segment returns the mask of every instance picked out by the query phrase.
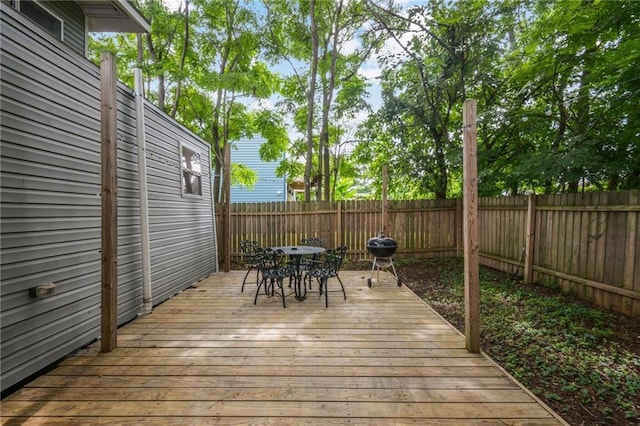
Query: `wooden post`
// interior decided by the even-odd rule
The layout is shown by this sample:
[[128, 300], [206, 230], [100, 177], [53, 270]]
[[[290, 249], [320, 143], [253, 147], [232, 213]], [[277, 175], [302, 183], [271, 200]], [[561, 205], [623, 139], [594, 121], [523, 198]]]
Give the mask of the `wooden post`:
[[532, 282], [534, 248], [535, 224], [536, 198], [534, 194], [530, 194], [527, 199], [528, 203], [527, 208], [526, 225], [525, 248], [525, 254], [523, 276], [524, 284], [531, 284]]
[[117, 105], [116, 82], [116, 62], [115, 57], [112, 53], [106, 52], [101, 55], [101, 197], [102, 207], [101, 214], [102, 218], [101, 287], [101, 352], [111, 352], [117, 345], [117, 160]]
[[467, 350], [471, 352], [480, 352], [479, 314], [480, 290], [479, 285], [479, 260], [477, 178], [476, 102], [472, 100], [464, 101], [463, 120], [463, 225], [465, 304], [465, 337]]
[[382, 171], [382, 219], [382, 227], [381, 231], [386, 235], [388, 228], [387, 207], [387, 199], [388, 177], [388, 172], [387, 165], [385, 164]]
[[[633, 290], [635, 284], [637, 284], [639, 273], [640, 275], [640, 267], [636, 262], [636, 243], [638, 236], [638, 230], [637, 215], [631, 211], [626, 214], [627, 216], [624, 267], [622, 287], [629, 290]], [[627, 206], [638, 206], [640, 199], [640, 191], [636, 190], [632, 190], [628, 192]]]

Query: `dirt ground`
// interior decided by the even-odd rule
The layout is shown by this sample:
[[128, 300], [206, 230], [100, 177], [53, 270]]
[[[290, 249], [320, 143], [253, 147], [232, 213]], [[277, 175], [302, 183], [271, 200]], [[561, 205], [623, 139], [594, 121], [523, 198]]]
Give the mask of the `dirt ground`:
[[[576, 388], [558, 385], [547, 379], [536, 377], [534, 373], [527, 380], [519, 379], [528, 388], [572, 425], [640, 425], [640, 384], [638, 380], [640, 368], [640, 320], [622, 315], [615, 315], [615, 320], [606, 322], [606, 343], [618, 348], [620, 353], [632, 354], [631, 368], [634, 373], [626, 387], [625, 401], [622, 403], [613, 395], [600, 396], [585, 376], [585, 386]], [[446, 272], [432, 267], [425, 267], [424, 262], [404, 264], [396, 261], [396, 268], [404, 284], [420, 297], [458, 329], [464, 332], [464, 310], [463, 301], [452, 299]], [[518, 353], [513, 355], [514, 348], [509, 346], [510, 356], [517, 355], [520, 367], [534, 371], [540, 367], [541, 359], [540, 353], [545, 353], [545, 347], [532, 350], [531, 346], [522, 346]], [[481, 348], [485, 352], [512, 374], [517, 375], [499, 360], [504, 359], [505, 345], [495, 339], [487, 338], [481, 330]], [[541, 300], [557, 294], [559, 290], [538, 286], [527, 286], [533, 288]], [[491, 270], [490, 276], [496, 280], [512, 280], [512, 276]], [[603, 387], [610, 385], [614, 388], [621, 385], [612, 382], [620, 379], [618, 375], [601, 381]], [[584, 404], [578, 396], [587, 392], [592, 394], [593, 404]], [[573, 303], [577, 303], [593, 308], [594, 306], [576, 299]], [[603, 371], [591, 372], [603, 376], [607, 366], [603, 366]], [[626, 413], [621, 406], [628, 406]], [[603, 308], [595, 308], [607, 313]], [[576, 378], [576, 384], [581, 382]]]

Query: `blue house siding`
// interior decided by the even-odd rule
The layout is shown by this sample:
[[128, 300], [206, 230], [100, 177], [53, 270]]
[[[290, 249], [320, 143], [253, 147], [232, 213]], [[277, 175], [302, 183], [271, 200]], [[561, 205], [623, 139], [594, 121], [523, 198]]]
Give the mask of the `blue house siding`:
[[263, 139], [258, 138], [254, 139], [243, 139], [234, 143], [235, 147], [231, 153], [231, 162], [234, 164], [241, 164], [254, 170], [258, 175], [258, 180], [252, 188], [247, 188], [240, 185], [232, 185], [231, 190], [231, 203], [252, 202], [262, 202], [283, 201], [287, 201], [287, 189], [286, 178], [276, 176], [275, 172], [280, 160], [272, 162], [265, 162], [260, 159], [259, 154], [260, 146], [267, 140]]

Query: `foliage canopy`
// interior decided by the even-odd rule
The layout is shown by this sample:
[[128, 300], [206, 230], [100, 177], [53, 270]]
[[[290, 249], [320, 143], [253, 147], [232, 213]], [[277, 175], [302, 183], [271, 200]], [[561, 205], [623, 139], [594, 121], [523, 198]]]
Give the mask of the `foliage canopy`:
[[[569, 0], [561, 2], [509, 0], [398, 2], [391, 0], [245, 0], [182, 0], [180, 10], [170, 10], [162, 0], [139, 0], [138, 5], [151, 24], [151, 34], [138, 39], [125, 35], [95, 35], [89, 46], [94, 61], [105, 48], [117, 52], [120, 79], [132, 85], [132, 68], [137, 65], [144, 71], [146, 97], [210, 143], [215, 160], [215, 201], [224, 201], [224, 187], [230, 180], [250, 185], [256, 178], [246, 167], [229, 167], [231, 144], [243, 137], [263, 136], [268, 143], [259, 150], [264, 161], [287, 155], [277, 170], [290, 181], [303, 178], [318, 200], [359, 196], [376, 197], [381, 191], [382, 166], [389, 165], [389, 198], [450, 198], [461, 195], [462, 105], [467, 98], [478, 101], [479, 187], [481, 195], [628, 189], [640, 187], [640, 76], [640, 1]], [[373, 81], [379, 81], [381, 95], [379, 109], [366, 97]], [[365, 71], [375, 65], [380, 73], [371, 79]]]

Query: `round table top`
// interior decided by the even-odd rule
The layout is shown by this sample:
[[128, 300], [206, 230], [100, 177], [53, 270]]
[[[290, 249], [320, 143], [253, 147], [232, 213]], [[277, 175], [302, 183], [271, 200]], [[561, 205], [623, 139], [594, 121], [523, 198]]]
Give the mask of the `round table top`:
[[322, 247], [310, 246], [299, 245], [301, 246], [281, 246], [271, 247], [272, 250], [282, 250], [285, 254], [290, 255], [307, 255], [323, 253], [326, 250]]

